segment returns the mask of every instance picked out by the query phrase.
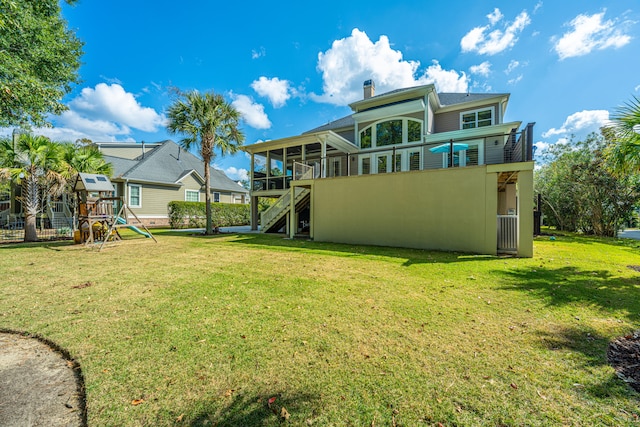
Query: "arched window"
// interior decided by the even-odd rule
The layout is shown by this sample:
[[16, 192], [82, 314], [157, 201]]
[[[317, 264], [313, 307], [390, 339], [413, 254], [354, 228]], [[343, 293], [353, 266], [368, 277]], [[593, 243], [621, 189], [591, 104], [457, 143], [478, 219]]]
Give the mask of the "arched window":
[[394, 118], [392, 119], [386, 119], [382, 121], [376, 122], [360, 131], [359, 137], [360, 147], [363, 149], [420, 142], [422, 137], [422, 121], [417, 119], [407, 118]]

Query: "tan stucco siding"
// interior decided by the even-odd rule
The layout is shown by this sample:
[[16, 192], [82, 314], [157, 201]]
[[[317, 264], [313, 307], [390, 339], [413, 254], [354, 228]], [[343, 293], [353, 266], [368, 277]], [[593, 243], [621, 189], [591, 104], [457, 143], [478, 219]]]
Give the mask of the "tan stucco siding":
[[391, 174], [362, 176], [329, 180], [318, 180], [314, 183], [313, 204], [314, 240], [325, 241], [448, 250], [455, 250], [489, 254], [496, 253], [497, 173], [487, 174], [485, 166], [479, 166], [450, 170], [430, 170]]
[[473, 111], [489, 107], [494, 107], [494, 124], [499, 124], [498, 115], [500, 110], [497, 102], [492, 104], [489, 104], [472, 108], [468, 108], [442, 113], [437, 113], [434, 118], [434, 125], [435, 133], [437, 133], [460, 130], [460, 113], [468, 111]]

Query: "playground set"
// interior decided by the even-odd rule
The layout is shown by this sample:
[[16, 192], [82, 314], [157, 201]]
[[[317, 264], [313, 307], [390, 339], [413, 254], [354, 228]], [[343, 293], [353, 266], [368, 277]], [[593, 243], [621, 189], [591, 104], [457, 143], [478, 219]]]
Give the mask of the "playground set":
[[[86, 245], [95, 244], [100, 244], [100, 250], [108, 243], [123, 240], [118, 230], [125, 227], [147, 238], [152, 238], [157, 244], [157, 241], [146, 226], [138, 218], [135, 214], [123, 201], [121, 197], [113, 196], [115, 188], [107, 176], [99, 174], [79, 173], [73, 188], [77, 195], [78, 211], [78, 226], [73, 237], [75, 241]], [[130, 222], [131, 216], [144, 228], [144, 231]]]

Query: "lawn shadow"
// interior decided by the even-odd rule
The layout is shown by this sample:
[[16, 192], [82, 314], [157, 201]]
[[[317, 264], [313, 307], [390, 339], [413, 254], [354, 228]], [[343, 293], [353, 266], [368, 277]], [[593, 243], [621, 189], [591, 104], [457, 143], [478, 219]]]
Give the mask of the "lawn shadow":
[[600, 244], [631, 249], [640, 249], [640, 240], [625, 238], [593, 236], [561, 231], [548, 231], [545, 233], [535, 237], [534, 241], [547, 241], [551, 239], [556, 241], [568, 243], [591, 244]]
[[41, 247], [48, 249], [56, 250], [59, 248], [73, 246], [74, 244], [73, 240], [65, 239], [61, 240], [46, 240], [35, 242], [12, 242], [8, 243], [0, 242], [0, 250], [18, 250], [31, 249]]
[[227, 398], [226, 403], [221, 405], [221, 401], [213, 402], [205, 402], [202, 408], [187, 425], [194, 426], [204, 426], [209, 425], [234, 427], [239, 426], [275, 426], [285, 423], [295, 425], [307, 425], [307, 419], [312, 419], [317, 416], [317, 402], [318, 398], [306, 393], [298, 393], [284, 392], [267, 395], [248, 394], [239, 392]]
[[301, 238], [291, 239], [277, 235], [259, 234], [236, 234], [237, 238], [229, 243], [236, 244], [241, 244], [259, 247], [266, 247], [274, 250], [295, 252], [304, 251], [335, 256], [352, 257], [386, 257], [404, 260], [403, 266], [410, 266], [414, 264], [433, 263], [449, 263], [471, 261], [488, 261], [498, 259], [498, 256], [474, 254], [459, 252], [450, 252], [410, 248], [348, 244], [341, 243], [319, 242]]
[[504, 284], [501, 289], [512, 291], [528, 292], [542, 298], [548, 305], [559, 306], [580, 302], [590, 305], [595, 305], [606, 310], [624, 311], [630, 321], [636, 322], [640, 321], [640, 273], [630, 277], [617, 277], [605, 270], [582, 270], [573, 266], [568, 266], [556, 268], [548, 268], [536, 266], [511, 269], [506, 271], [493, 270], [497, 277], [501, 277]]
[[[568, 351], [583, 354], [585, 368], [609, 365], [607, 358], [607, 349], [611, 340], [600, 335], [593, 329], [585, 325], [573, 327], [566, 327], [554, 330], [540, 331], [536, 333], [541, 340], [537, 340], [543, 348], [553, 351]], [[589, 384], [573, 384], [577, 388], [581, 388], [595, 398], [604, 398], [627, 397], [631, 394], [637, 394], [634, 390], [617, 377], [613, 369], [609, 375], [601, 381], [595, 381]]]

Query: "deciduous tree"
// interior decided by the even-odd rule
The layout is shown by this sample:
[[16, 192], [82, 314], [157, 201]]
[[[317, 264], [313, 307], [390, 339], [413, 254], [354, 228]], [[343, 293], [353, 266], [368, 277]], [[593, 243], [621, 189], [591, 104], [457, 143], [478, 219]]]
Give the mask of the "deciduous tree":
[[[1, 0], [0, 5], [0, 127], [17, 126], [42, 125], [46, 124], [46, 114], [59, 114], [68, 108], [60, 101], [64, 95], [70, 92], [71, 84], [79, 82], [78, 71], [83, 44], [62, 18], [59, 0]], [[65, 0], [71, 5], [76, 0]]]

